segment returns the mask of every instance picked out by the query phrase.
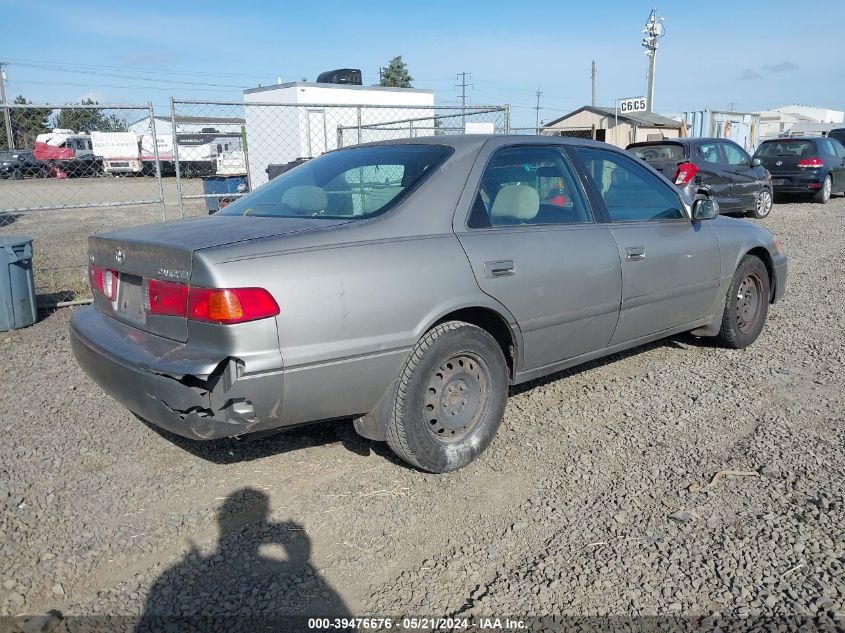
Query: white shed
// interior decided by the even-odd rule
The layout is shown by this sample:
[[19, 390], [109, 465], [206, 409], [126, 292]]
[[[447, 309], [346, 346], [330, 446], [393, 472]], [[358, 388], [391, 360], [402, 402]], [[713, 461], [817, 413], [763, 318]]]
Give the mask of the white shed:
[[270, 164], [284, 164], [299, 158], [310, 158], [342, 146], [388, 138], [407, 137], [417, 120], [420, 128], [430, 128], [427, 134], [434, 133], [434, 90], [304, 82], [293, 82], [244, 90], [244, 107], [250, 181], [252, 189], [268, 181], [267, 169]]

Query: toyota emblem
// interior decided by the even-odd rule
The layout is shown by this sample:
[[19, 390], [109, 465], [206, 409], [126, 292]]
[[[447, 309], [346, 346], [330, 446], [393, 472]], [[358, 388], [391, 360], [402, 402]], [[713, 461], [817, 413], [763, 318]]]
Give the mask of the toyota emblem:
[[780, 160], [776, 162], [776, 166], [781, 166], [783, 164]]
[[122, 264], [125, 260], [125, 255], [121, 248], [117, 248], [114, 253], [114, 257], [117, 264]]

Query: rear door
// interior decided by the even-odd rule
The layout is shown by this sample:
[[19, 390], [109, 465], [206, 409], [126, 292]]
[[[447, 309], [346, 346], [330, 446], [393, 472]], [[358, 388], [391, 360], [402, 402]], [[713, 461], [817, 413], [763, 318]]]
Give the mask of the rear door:
[[731, 189], [732, 179], [727, 168], [727, 163], [722, 150], [721, 144], [715, 140], [705, 140], [694, 145], [691, 149], [691, 159], [699, 169], [699, 176], [701, 183], [710, 187], [713, 197], [719, 204], [723, 212], [735, 212], [738, 206], [737, 202], [732, 196]]
[[577, 147], [574, 152], [582, 162], [597, 195], [604, 204], [610, 221], [608, 225], [616, 241], [622, 266], [622, 303], [619, 321], [610, 344], [620, 344], [687, 325], [712, 315], [721, 272], [719, 243], [714, 230], [708, 222], [691, 222], [675, 189], [638, 163], [620, 152], [594, 147]]
[[479, 287], [502, 304], [514, 315], [523, 334], [523, 370], [537, 369], [605, 347], [611, 339], [618, 318], [622, 284], [619, 256], [615, 241], [607, 226], [595, 221], [582, 186], [571, 165], [559, 146], [533, 144], [498, 148], [489, 158], [482, 155], [483, 170], [474, 172], [463, 200], [471, 208], [466, 223], [456, 216], [455, 231], [468, 257]]
[[753, 209], [755, 205], [757, 193], [761, 185], [761, 174], [757, 168], [752, 168], [750, 156], [737, 144], [730, 141], [722, 141], [721, 144], [727, 167], [728, 176], [731, 180], [731, 197], [737, 201], [738, 211], [747, 211]]

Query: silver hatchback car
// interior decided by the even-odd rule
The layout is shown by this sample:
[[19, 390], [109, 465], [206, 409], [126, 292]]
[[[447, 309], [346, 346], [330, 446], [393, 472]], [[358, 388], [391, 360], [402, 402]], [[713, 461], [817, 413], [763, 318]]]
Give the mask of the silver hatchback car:
[[209, 217], [128, 229], [90, 237], [90, 275], [95, 305], [75, 312], [71, 323], [72, 345], [79, 364], [102, 388], [143, 419], [186, 437], [204, 440], [291, 427], [318, 420], [352, 418], [360, 435], [385, 442], [413, 467], [443, 473], [468, 464], [491, 443], [503, 416], [509, 386], [682, 331], [717, 338], [727, 347], [744, 348], [761, 334], [769, 306], [784, 294], [788, 263], [778, 241], [767, 230], [745, 221], [721, 217], [711, 199], [690, 200], [660, 174], [628, 154], [600, 142], [549, 137], [439, 136], [371, 144], [330, 152], [284, 174]]

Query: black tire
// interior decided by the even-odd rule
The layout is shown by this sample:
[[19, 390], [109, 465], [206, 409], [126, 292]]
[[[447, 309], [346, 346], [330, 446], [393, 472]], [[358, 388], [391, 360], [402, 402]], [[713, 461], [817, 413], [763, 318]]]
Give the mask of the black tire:
[[831, 198], [832, 190], [832, 180], [830, 175], [828, 174], [825, 178], [820, 189], [813, 197], [813, 201], [820, 204], [827, 204]]
[[399, 377], [387, 431], [387, 443], [400, 458], [419, 469], [435, 473], [452, 471], [468, 464], [487, 448], [499, 428], [504, 412], [508, 389], [508, 368], [500, 346], [488, 332], [476, 326], [461, 321], [449, 321], [436, 326], [426, 333], [413, 349]]
[[749, 346], [757, 339], [763, 328], [767, 316], [770, 296], [770, 283], [768, 271], [764, 263], [757, 256], [747, 255], [741, 260], [736, 270], [726, 298], [721, 327], [716, 339], [727, 348], [740, 349]]
[[12, 173], [12, 179], [17, 180], [22, 180], [24, 177], [22, 170], [18, 169], [14, 169]]
[[772, 193], [768, 188], [763, 188], [758, 193], [755, 202], [755, 208], [748, 214], [755, 219], [761, 219], [765, 218], [770, 214], [773, 204], [773, 198]]

